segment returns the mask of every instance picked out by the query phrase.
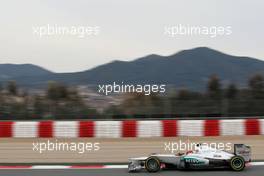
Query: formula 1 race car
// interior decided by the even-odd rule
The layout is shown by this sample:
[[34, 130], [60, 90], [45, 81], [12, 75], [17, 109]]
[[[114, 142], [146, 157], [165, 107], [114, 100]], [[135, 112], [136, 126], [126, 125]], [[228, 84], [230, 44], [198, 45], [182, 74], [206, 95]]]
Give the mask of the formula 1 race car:
[[222, 150], [218, 150], [204, 145], [198, 144], [195, 149], [195, 150], [184, 153], [180, 153], [175, 155], [173, 154], [151, 154], [149, 157], [131, 158], [129, 160], [128, 168], [129, 172], [133, 172], [138, 171], [145, 169], [149, 172], [157, 172], [162, 169], [177, 169], [181, 170], [194, 169], [212, 169], [229, 168], [235, 171], [242, 171], [245, 167], [245, 163], [250, 162], [251, 160], [251, 148], [243, 144], [234, 144], [234, 153], [230, 153]]

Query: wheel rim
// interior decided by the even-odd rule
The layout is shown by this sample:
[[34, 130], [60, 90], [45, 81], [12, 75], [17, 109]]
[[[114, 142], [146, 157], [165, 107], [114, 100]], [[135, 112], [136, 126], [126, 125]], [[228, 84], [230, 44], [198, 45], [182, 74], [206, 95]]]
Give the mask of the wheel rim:
[[237, 168], [241, 167], [242, 164], [240, 160], [238, 159], [237, 158], [234, 162], [234, 164]]
[[239, 169], [243, 167], [243, 163], [240, 158], [237, 158], [233, 160], [232, 163], [232, 164], [235, 169]]
[[153, 170], [157, 169], [158, 165], [158, 163], [154, 160], [152, 159], [148, 161], [148, 165], [149, 169]]

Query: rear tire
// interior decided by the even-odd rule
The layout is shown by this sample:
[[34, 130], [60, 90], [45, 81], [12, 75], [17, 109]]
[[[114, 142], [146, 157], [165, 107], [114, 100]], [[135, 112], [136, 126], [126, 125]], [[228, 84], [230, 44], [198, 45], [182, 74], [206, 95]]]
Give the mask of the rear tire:
[[149, 157], [145, 162], [145, 167], [148, 172], [158, 172], [160, 169], [160, 162], [158, 158], [154, 157]]
[[239, 156], [233, 156], [230, 161], [230, 166], [232, 170], [237, 171], [242, 171], [245, 167], [245, 161], [243, 157]]

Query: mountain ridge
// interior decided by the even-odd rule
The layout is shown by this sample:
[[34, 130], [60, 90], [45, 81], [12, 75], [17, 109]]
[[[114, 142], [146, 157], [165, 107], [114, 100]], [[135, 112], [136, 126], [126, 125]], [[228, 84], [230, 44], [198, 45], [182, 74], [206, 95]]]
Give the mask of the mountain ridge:
[[[196, 90], [204, 90], [209, 77], [212, 75], [218, 75], [223, 82], [224, 86], [232, 82], [238, 84], [238, 86], [242, 87], [246, 86], [248, 79], [255, 74], [260, 74], [264, 75], [264, 61], [254, 58], [242, 56], [234, 56], [206, 47], [198, 47], [193, 49], [183, 50], [171, 55], [165, 56], [154, 54], [152, 54], [135, 59], [131, 61], [121, 61], [117, 60], [83, 71], [71, 73], [57, 73], [51, 72], [38, 66], [35, 68], [30, 70], [25, 74], [20, 73], [19, 77], [11, 74], [8, 79], [1, 79], [1, 70], [2, 64], [0, 64], [0, 83], [9, 79], [16, 80], [21, 85], [27, 87], [40, 87], [45, 85], [50, 80], [60, 81], [70, 85], [85, 85], [110, 84], [114, 82], [121, 82], [129, 84], [165, 84], [188, 88]], [[36, 73], [32, 73], [33, 69]], [[41, 71], [38, 73], [38, 68]]]

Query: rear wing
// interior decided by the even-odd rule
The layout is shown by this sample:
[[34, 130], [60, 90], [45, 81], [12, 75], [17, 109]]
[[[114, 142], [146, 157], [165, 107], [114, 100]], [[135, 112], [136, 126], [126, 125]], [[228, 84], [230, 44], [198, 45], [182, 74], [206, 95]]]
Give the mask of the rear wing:
[[235, 155], [243, 157], [246, 162], [250, 162], [251, 160], [251, 147], [244, 144], [234, 144], [234, 153]]

